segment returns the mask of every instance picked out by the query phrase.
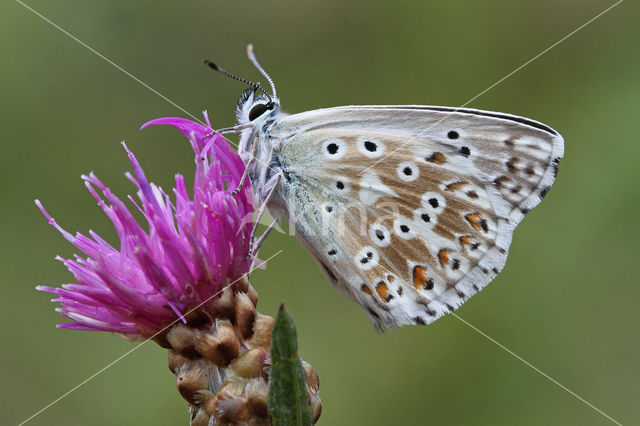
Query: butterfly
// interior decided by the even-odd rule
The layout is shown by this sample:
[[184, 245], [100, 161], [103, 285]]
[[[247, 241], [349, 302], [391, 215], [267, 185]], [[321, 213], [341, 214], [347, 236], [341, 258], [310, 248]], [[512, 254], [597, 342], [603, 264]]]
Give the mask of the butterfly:
[[208, 61], [209, 67], [252, 86], [240, 97], [236, 112], [238, 125], [229, 130], [241, 133], [239, 151], [261, 208], [259, 214], [268, 209], [277, 217], [284, 215], [295, 228], [297, 237], [325, 272], [331, 284], [363, 307], [377, 330], [397, 326], [428, 324], [456, 309], [495, 278], [505, 264], [514, 229], [524, 216], [544, 198], [555, 179], [564, 148], [563, 139], [554, 129], [536, 121], [508, 114], [471, 109], [413, 105], [387, 106], [345, 106], [314, 110], [291, 115], [282, 112], [273, 81], [260, 65], [249, 45], [248, 56], [271, 86], [271, 94], [258, 84], [235, 76]]

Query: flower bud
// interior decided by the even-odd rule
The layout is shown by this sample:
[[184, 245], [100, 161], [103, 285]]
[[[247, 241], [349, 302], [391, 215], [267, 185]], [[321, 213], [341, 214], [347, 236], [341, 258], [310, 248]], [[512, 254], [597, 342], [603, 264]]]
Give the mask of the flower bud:
[[313, 425], [317, 422], [322, 412], [322, 405], [321, 400], [317, 391], [309, 391], [310, 406], [313, 418]]
[[206, 411], [209, 416], [213, 416], [216, 414], [217, 404], [217, 397], [213, 394], [210, 395], [210, 396], [203, 401], [201, 405], [205, 411]]
[[265, 349], [259, 348], [255, 348], [244, 352], [231, 363], [229, 367], [237, 376], [245, 378], [256, 377], [262, 376], [263, 372], [264, 362], [268, 355], [268, 353]]
[[256, 314], [255, 307], [249, 298], [245, 293], [237, 293], [234, 298], [235, 320], [236, 328], [242, 339], [247, 339], [253, 334], [253, 326]]
[[246, 293], [249, 298], [255, 307], [257, 307], [258, 299], [258, 294], [254, 287], [249, 283], [248, 286]]
[[231, 399], [217, 399], [216, 417], [220, 422], [225, 423], [237, 424], [238, 423], [245, 424], [249, 422], [251, 416], [245, 399], [243, 398], [235, 398]]
[[262, 347], [269, 348], [271, 341], [271, 334], [274, 322], [273, 318], [269, 316], [258, 313], [257, 312], [253, 327], [253, 334], [251, 338], [248, 342], [249, 345], [253, 347]]
[[235, 283], [234, 286], [236, 291], [238, 292], [247, 293], [249, 287], [251, 286], [248, 279], [247, 275], [244, 275], [238, 279]]
[[190, 426], [208, 426], [209, 424], [210, 415], [206, 411], [206, 410], [201, 407], [191, 407], [189, 411], [196, 412], [192, 416], [190, 423]]
[[225, 320], [216, 322], [216, 328], [214, 333], [202, 332], [198, 335], [195, 345], [195, 349], [205, 358], [214, 364], [219, 367], [225, 367], [234, 359], [238, 356], [240, 349], [240, 344], [232, 325], [229, 321]]
[[180, 393], [189, 403], [197, 405], [199, 392], [203, 390], [208, 390], [210, 370], [209, 364], [206, 360], [200, 359], [182, 364], [178, 369], [177, 378], [177, 386]]
[[268, 386], [264, 380], [256, 379], [251, 379], [246, 388], [246, 392], [247, 404], [253, 421], [255, 422], [266, 421], [269, 417], [267, 408], [268, 400]]
[[166, 338], [173, 348], [175, 350], [185, 357], [193, 359], [199, 357], [194, 345], [196, 330], [181, 323], [178, 323], [171, 327], [167, 333]]
[[175, 374], [180, 366], [185, 363], [191, 361], [190, 359], [185, 357], [181, 355], [176, 351], [172, 349], [169, 349], [168, 354], [168, 366], [170, 370]]
[[234, 316], [233, 299], [233, 291], [231, 287], [226, 287], [222, 292], [215, 300], [213, 304], [213, 311], [216, 317], [222, 319], [226, 319], [233, 320]]
[[316, 372], [310, 364], [303, 360], [302, 361], [302, 366], [305, 373], [307, 386], [314, 390], [318, 392], [319, 386], [319, 378]]

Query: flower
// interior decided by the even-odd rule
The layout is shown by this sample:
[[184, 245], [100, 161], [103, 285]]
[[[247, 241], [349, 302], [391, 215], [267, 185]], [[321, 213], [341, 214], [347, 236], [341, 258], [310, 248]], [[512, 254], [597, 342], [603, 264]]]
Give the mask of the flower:
[[165, 124], [175, 127], [188, 138], [194, 151], [196, 164], [193, 198], [189, 197], [183, 176], [175, 175], [174, 203], [162, 189], [149, 182], [133, 153], [123, 144], [133, 168], [134, 175], [126, 174], [137, 188], [138, 203], [132, 196], [128, 197], [147, 223], [147, 231], [140, 225], [124, 202], [112, 193], [93, 173], [82, 177], [86, 186], [113, 224], [120, 241], [119, 248], [112, 246], [91, 230], [88, 236], [79, 233], [72, 235], [57, 224], [37, 199], [36, 203], [48, 220], [69, 241], [87, 256], [68, 259], [58, 257], [78, 281], [58, 288], [40, 286], [36, 289], [56, 293], [55, 301], [62, 305], [57, 311], [74, 321], [57, 326], [68, 329], [117, 332], [131, 338], [148, 338], [177, 320], [186, 321], [185, 316], [196, 308], [203, 307], [197, 312], [211, 312], [217, 294], [247, 273], [250, 267], [249, 254], [253, 212], [250, 187], [247, 181], [238, 194], [231, 193], [239, 183], [244, 169], [243, 162], [220, 135], [206, 138], [212, 131], [205, 111], [206, 126], [182, 118], [164, 118], [151, 121], [142, 126]]

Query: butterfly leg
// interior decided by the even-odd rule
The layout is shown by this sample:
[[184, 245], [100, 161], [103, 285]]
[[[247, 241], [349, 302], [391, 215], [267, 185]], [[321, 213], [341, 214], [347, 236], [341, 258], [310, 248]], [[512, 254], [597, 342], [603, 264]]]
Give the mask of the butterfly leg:
[[[278, 222], [279, 218], [275, 218], [272, 222], [259, 238], [251, 241], [250, 246], [250, 252], [252, 254], [254, 264], [258, 258], [258, 253], [260, 249], [266, 238], [270, 232], [275, 226]], [[253, 264], [252, 267], [253, 269]]]
[[252, 256], [256, 255], [258, 250], [264, 241], [266, 237], [274, 227], [278, 220], [277, 218], [272, 222], [259, 238], [255, 237], [258, 225], [267, 208], [267, 206], [275, 191], [282, 176], [279, 172], [269, 180], [265, 186], [268, 190], [267, 194], [258, 210], [253, 229], [249, 252]]
[[244, 170], [238, 185], [237, 185], [236, 189], [231, 192], [231, 195], [236, 195], [240, 192], [249, 173], [249, 170], [251, 165], [255, 159], [255, 157], [252, 157], [247, 163]]

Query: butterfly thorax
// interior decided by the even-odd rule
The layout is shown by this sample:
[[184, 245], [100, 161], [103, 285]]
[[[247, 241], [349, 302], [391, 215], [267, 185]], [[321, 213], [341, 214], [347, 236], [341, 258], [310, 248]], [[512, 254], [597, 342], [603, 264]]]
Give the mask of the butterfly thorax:
[[281, 171], [281, 166], [274, 155], [279, 149], [279, 138], [272, 134], [272, 130], [281, 114], [280, 105], [278, 98], [269, 98], [264, 94], [256, 93], [252, 88], [242, 93], [236, 109], [236, 115], [239, 126], [249, 126], [242, 131], [239, 147], [239, 153], [243, 161], [248, 168], [248, 174], [256, 193], [257, 201], [260, 203], [264, 201], [270, 188], [269, 181]]

